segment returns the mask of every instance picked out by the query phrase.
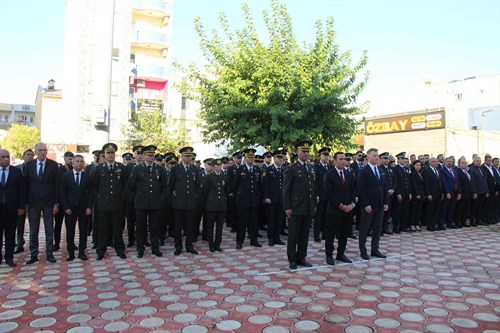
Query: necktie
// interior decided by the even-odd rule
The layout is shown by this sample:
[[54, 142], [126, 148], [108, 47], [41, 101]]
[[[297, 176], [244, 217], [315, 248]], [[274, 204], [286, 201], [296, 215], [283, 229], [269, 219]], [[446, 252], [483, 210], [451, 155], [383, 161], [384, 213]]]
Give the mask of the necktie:
[[113, 169], [113, 164], [109, 164], [109, 170], [112, 171]]
[[252, 173], [252, 168], [249, 168], [249, 173]]
[[185, 170], [187, 174], [189, 168], [187, 167], [189, 166], [185, 166]]
[[79, 179], [80, 174], [78, 171], [76, 174], [76, 183], [78, 187], [80, 184], [80, 177]]
[[464, 171], [470, 181], [470, 178], [471, 180], [470, 175], [467, 170], [464, 170]]
[[1, 182], [2, 186], [5, 186], [6, 180], [6, 167], [3, 167], [2, 170]]
[[449, 171], [451, 174], [454, 179], [455, 177], [455, 176], [452, 169], [450, 167]]
[[151, 165], [149, 166], [148, 167], [149, 173], [152, 173], [152, 165]]
[[439, 178], [439, 174], [436, 168], [435, 170], [433, 167], [433, 170], [437, 177]]
[[380, 181], [380, 177], [378, 172], [377, 167], [374, 167], [374, 171], [378, 181], [379, 179]]
[[42, 180], [43, 176], [43, 163], [39, 163], [39, 168], [38, 177], [40, 181]]
[[328, 171], [328, 167], [329, 166], [325, 165], [324, 166], [325, 171]]
[[345, 181], [343, 173], [343, 171], [340, 171], [340, 178], [343, 186], [345, 186]]

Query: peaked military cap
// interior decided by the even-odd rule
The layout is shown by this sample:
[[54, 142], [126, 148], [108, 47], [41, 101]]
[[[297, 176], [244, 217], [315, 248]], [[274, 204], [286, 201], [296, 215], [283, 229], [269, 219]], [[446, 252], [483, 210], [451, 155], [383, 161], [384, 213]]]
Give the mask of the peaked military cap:
[[249, 148], [243, 151], [245, 157], [255, 157], [256, 150], [252, 148]]
[[133, 152], [136, 153], [143, 153], [143, 150], [144, 146], [142, 145], [136, 145], [138, 146], [134, 146], [132, 149]]
[[406, 152], [401, 152], [397, 154], [396, 157], [398, 158], [402, 158], [402, 159], [406, 158]]
[[284, 157], [286, 154], [287, 153], [283, 150], [277, 150], [275, 151], [271, 154], [275, 157]]
[[184, 156], [188, 156], [190, 157], [194, 155], [195, 157], [194, 150], [192, 147], [188, 146], [186, 147], [184, 147], [179, 150], [179, 153]]
[[322, 147], [324, 148], [321, 148], [318, 152], [319, 155], [323, 154], [328, 155], [331, 151], [331, 149], [326, 147]]
[[178, 163], [178, 159], [175, 155], [173, 156], [166, 157], [166, 161], [165, 162], [169, 164], [176, 164]]
[[117, 151], [118, 149], [117, 145], [113, 143], [106, 143], [103, 147], [102, 149], [104, 152], [113, 153]]
[[306, 151], [308, 151], [310, 150], [312, 145], [312, 141], [306, 140], [302, 140], [298, 142], [295, 145], [296, 148], [299, 149]]
[[389, 152], [384, 152], [380, 154], [379, 157], [385, 159], [389, 159]]
[[132, 160], [133, 156], [133, 154], [129, 152], [122, 154], [122, 158], [125, 160]]
[[236, 153], [235, 151], [232, 155], [232, 157], [237, 157], [235, 158], [241, 159], [242, 157], [242, 152], [238, 151]]
[[213, 158], [212, 165], [222, 165], [223, 162], [222, 161], [223, 158], [215, 158], [214, 160]]
[[142, 149], [143, 154], [150, 156], [155, 156], [155, 153], [157, 149], [157, 147], [153, 145], [150, 145], [143, 147], [143, 151]]
[[208, 158], [204, 160], [203, 161], [204, 164], [212, 165], [213, 161], [213, 158]]
[[221, 159], [221, 163], [226, 164], [229, 162], [229, 158], [227, 157], [222, 157]]
[[265, 152], [263, 155], [264, 158], [267, 158], [272, 156], [272, 153], [270, 152]]

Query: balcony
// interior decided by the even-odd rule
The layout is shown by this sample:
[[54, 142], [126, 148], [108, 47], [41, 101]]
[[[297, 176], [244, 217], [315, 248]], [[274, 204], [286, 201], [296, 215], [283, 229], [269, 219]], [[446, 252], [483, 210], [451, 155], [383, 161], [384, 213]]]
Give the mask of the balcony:
[[137, 67], [137, 79], [147, 80], [154, 81], [163, 81], [167, 79], [167, 71], [165, 67], [161, 66], [154, 65], [138, 64]]
[[169, 42], [169, 39], [167, 35], [160, 32], [139, 30], [132, 31], [131, 38], [132, 45], [140, 47], [152, 48], [157, 49], [162, 49], [166, 48]]
[[168, 16], [172, 13], [172, 5], [162, 0], [134, 0], [132, 5], [133, 13], [142, 15], [162, 18]]

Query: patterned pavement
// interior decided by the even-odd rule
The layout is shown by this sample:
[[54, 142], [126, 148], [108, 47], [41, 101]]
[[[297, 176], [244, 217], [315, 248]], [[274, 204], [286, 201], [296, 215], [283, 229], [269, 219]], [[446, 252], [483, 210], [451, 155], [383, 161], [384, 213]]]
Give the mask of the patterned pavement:
[[491, 333], [500, 331], [500, 226], [496, 226], [384, 236], [381, 240], [381, 251], [391, 258], [366, 261], [360, 261], [356, 240], [349, 240], [346, 256], [357, 262], [333, 267], [325, 266], [323, 243], [310, 242], [308, 259], [316, 267], [289, 272], [285, 246], [270, 247], [262, 240], [263, 248], [250, 247], [247, 240], [243, 250], [235, 250], [234, 234], [224, 231], [223, 252], [209, 253], [207, 242], [198, 242], [196, 247], [200, 255], [183, 254], [173, 257], [173, 243], [170, 239], [162, 249], [164, 258], [152, 257], [148, 248], [143, 259], [135, 258], [136, 250], [127, 250], [128, 259], [119, 259], [111, 248], [103, 261], [95, 261], [95, 251], [89, 250], [90, 260], [66, 262], [66, 246], [55, 254], [58, 263], [50, 264], [40, 254], [40, 263], [26, 266], [27, 252], [16, 255], [17, 267], [0, 266], [0, 332], [116, 332], [180, 332], [184, 333], [219, 332], [279, 333], [284, 332], [348, 332], [352, 333], [375, 332], [438, 332]]

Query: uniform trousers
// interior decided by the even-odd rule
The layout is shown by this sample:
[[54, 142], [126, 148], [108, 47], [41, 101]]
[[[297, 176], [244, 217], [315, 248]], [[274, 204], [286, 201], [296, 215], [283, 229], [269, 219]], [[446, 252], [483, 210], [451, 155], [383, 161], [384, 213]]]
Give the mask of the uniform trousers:
[[185, 244], [186, 249], [193, 249], [194, 222], [196, 210], [194, 209], [174, 209], [174, 216], [175, 222], [174, 237], [175, 249], [182, 249], [182, 230], [184, 229], [186, 235], [186, 239]]
[[125, 246], [123, 238], [123, 231], [125, 222], [124, 219], [123, 209], [113, 211], [108, 211], [98, 210], [98, 219], [99, 225], [98, 229], [97, 246], [96, 252], [98, 256], [102, 256], [106, 253], [109, 240], [110, 236], [112, 236], [113, 243], [115, 250], [118, 255], [124, 254]]
[[285, 216], [282, 203], [272, 203], [265, 205], [267, 221], [267, 231], [268, 241], [273, 243], [280, 241], [280, 235], [282, 227], [283, 220]]
[[136, 209], [136, 235], [137, 249], [139, 252], [144, 251], [147, 238], [148, 224], [149, 226], [150, 235], [151, 241], [151, 248], [153, 252], [159, 251], [159, 225], [161, 217], [161, 209]]
[[[224, 220], [226, 215], [226, 211], [205, 211], [206, 223], [206, 231], [210, 249], [211, 248], [219, 248], [221, 244], [222, 238], [222, 233]], [[215, 240], [214, 237], [214, 226], [215, 228]]]
[[244, 242], [247, 229], [249, 234], [251, 244], [252, 243], [257, 243], [258, 227], [257, 223], [259, 211], [259, 207], [238, 207], [238, 212], [239, 214], [237, 222], [237, 232], [236, 243], [241, 245]]
[[309, 237], [309, 233], [312, 220], [312, 216], [308, 215], [299, 215], [293, 214], [289, 220], [288, 229], [287, 256], [289, 261], [297, 261], [304, 260], [307, 256], [307, 250]]

